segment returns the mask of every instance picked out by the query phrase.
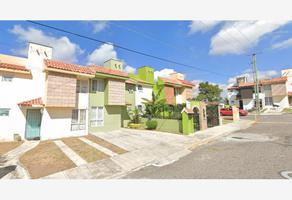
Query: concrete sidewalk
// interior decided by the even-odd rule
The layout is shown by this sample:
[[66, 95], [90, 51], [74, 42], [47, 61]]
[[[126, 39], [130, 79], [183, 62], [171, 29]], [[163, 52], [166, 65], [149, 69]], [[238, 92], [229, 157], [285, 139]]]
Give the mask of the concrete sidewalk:
[[254, 122], [250, 120], [241, 120], [241, 121], [207, 129], [207, 130], [197, 132], [191, 135], [187, 136], [169, 133], [154, 131], [141, 130], [123, 129], [116, 131], [105, 133], [101, 133], [95, 134], [99, 137], [118, 146], [123, 147], [130, 152], [119, 155], [114, 155], [110, 158], [87, 164], [44, 177], [44, 179], [107, 179], [120, 178], [132, 172], [150, 165], [158, 166], [162, 166], [170, 164], [189, 154], [194, 149], [198, 146], [203, 145], [212, 141], [221, 136], [237, 131], [250, 127]]

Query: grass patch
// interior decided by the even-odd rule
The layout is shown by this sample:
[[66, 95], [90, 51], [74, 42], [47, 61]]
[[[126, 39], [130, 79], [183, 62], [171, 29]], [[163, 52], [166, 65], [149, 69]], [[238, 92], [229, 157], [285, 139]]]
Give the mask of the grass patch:
[[16, 148], [22, 144], [23, 142], [24, 141], [21, 141], [17, 142], [1, 142], [0, 145], [0, 156], [3, 155], [8, 152]]
[[285, 110], [284, 108], [282, 112], [287, 113], [292, 113], [292, 108], [285, 108]]
[[42, 177], [68, 169], [72, 168], [77, 166], [59, 149], [59, 148], [56, 144], [51, 141], [43, 141], [33, 149], [27, 152], [22, 156], [20, 157], [20, 161], [25, 167], [29, 172], [29, 173], [32, 178], [38, 178]]
[[93, 135], [90, 134], [86, 136], [85, 137], [93, 142], [111, 150], [112, 151], [118, 154], [122, 154], [127, 152], [127, 151], [117, 146], [102, 139]]
[[67, 145], [80, 156], [88, 162], [92, 162], [103, 159], [108, 158], [109, 156], [89, 145], [85, 143], [77, 138], [72, 137], [70, 138], [65, 138], [61, 140]]

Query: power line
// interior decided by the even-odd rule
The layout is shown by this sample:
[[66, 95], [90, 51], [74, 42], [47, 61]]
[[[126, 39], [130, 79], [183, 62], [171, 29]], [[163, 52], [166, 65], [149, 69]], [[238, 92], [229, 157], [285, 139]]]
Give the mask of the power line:
[[35, 21], [29, 20], [26, 21], [28, 22], [37, 25], [52, 29], [57, 31], [66, 33], [72, 35], [82, 38], [86, 39], [100, 43], [104, 44], [108, 44], [120, 49], [137, 54], [155, 59], [166, 62], [174, 64], [191, 68], [201, 71], [203, 71], [221, 76], [223, 76], [230, 77], [223, 74], [205, 69], [200, 68], [195, 66], [189, 65], [165, 58], [160, 57], [146, 53], [131, 49], [126, 47], [101, 40], [83, 35], [70, 31], [52, 26], [41, 23]]

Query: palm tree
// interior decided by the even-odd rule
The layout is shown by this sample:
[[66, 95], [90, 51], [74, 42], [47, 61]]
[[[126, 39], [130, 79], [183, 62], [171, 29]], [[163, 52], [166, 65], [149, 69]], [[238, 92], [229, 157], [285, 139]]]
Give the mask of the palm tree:
[[163, 105], [165, 105], [166, 99], [163, 97], [161, 97], [162, 92], [164, 87], [159, 87], [159, 85], [157, 85], [157, 92], [152, 91], [152, 99], [150, 100], [146, 98], [141, 98], [144, 100], [143, 104], [145, 104], [146, 108], [146, 113], [150, 115], [151, 118], [155, 116], [157, 116], [158, 112], [159, 112], [159, 108]]

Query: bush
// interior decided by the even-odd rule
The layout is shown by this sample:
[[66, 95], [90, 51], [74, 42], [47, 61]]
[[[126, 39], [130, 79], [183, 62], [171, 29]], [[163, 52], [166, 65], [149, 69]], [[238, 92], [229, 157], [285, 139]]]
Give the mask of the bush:
[[156, 129], [158, 124], [156, 120], [148, 120], [146, 123], [147, 129], [152, 130]]

